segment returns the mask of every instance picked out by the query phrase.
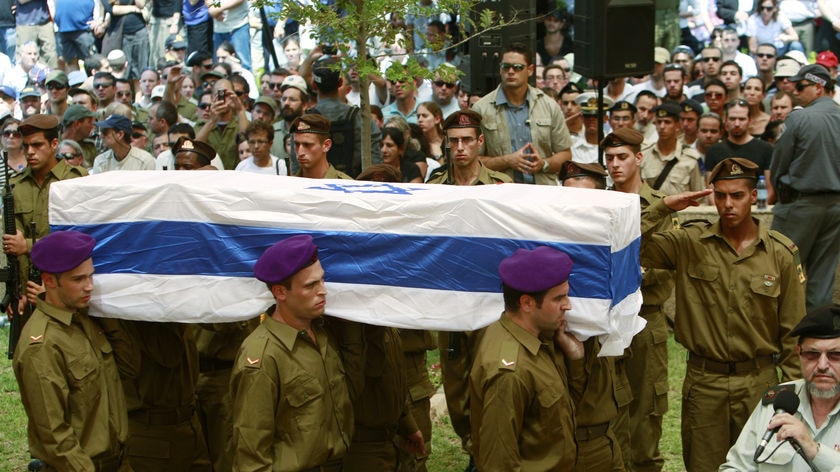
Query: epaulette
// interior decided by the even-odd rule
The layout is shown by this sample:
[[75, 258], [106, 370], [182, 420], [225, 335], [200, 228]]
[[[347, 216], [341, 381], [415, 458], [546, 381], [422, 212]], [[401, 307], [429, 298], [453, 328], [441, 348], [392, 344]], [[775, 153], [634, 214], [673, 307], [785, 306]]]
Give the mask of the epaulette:
[[771, 405], [774, 401], [778, 394], [783, 391], [787, 390], [795, 393], [795, 384], [781, 384], [772, 387], [767, 390], [764, 394], [761, 401], [763, 406]]
[[682, 149], [682, 154], [683, 156], [693, 158], [691, 159], [699, 160], [701, 157], [700, 153], [694, 149], [691, 145], [683, 144]]
[[427, 180], [427, 182], [439, 177], [441, 175], [447, 171], [448, 169], [446, 165], [443, 165], [439, 167], [435, 169], [434, 169]]
[[519, 343], [514, 340], [507, 340], [502, 343], [500, 350], [499, 369], [504, 370], [515, 371], [519, 352]]
[[643, 140], [642, 146], [641, 144], [640, 152], [644, 152], [656, 146], [657, 142], [655, 141], [650, 142], [644, 141]]
[[48, 321], [47, 316], [32, 316], [27, 323], [27, 327], [28, 339], [24, 340], [30, 345], [41, 344], [45, 343], [45, 338]]
[[769, 233], [771, 238], [777, 241], [789, 251], [793, 257], [799, 283], [802, 284], [806, 283], [807, 278], [801, 262], [798, 246], [789, 238], [785, 235], [772, 229]]
[[243, 350], [240, 358], [239, 358], [243, 368], [252, 369], [260, 369], [268, 341], [268, 333], [262, 331], [255, 339], [248, 338], [248, 343], [243, 345]]
[[709, 227], [713, 224], [709, 220], [702, 218], [693, 219], [687, 220], [681, 223], [681, 227], [687, 228], [688, 227]]

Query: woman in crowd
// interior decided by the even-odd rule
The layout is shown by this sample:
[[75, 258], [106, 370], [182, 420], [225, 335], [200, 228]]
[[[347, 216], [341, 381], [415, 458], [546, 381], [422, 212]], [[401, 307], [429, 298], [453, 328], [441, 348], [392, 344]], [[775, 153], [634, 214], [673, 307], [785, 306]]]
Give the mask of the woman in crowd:
[[423, 136], [428, 146], [426, 157], [434, 159], [435, 161], [442, 162], [443, 154], [443, 139], [444, 137], [442, 127], [443, 115], [440, 106], [434, 102], [423, 102], [418, 106], [417, 113], [418, 125], [423, 132]]
[[744, 83], [743, 90], [743, 96], [749, 105], [750, 126], [749, 132], [752, 136], [759, 137], [763, 134], [766, 126], [770, 119], [770, 115], [763, 111], [763, 101], [765, 97], [763, 82], [757, 77], [751, 77]]
[[[27, 164], [26, 158], [23, 152], [23, 145], [22, 136], [19, 130], [20, 121], [16, 119], [9, 119], [5, 124], [3, 128], [2, 141], [2, 149], [6, 152], [10, 178], [20, 173], [26, 168]], [[0, 178], [5, 179], [5, 173]]]
[[409, 183], [423, 183], [423, 175], [417, 165], [404, 159], [406, 145], [404, 133], [397, 128], [385, 126], [382, 130], [381, 152], [384, 163], [398, 169], [402, 174], [402, 181]]
[[747, 24], [747, 32], [750, 53], [755, 54], [759, 44], [772, 44], [777, 48], [778, 56], [784, 56], [789, 50], [797, 50], [804, 53], [804, 47], [800, 41], [797, 33], [793, 28], [791, 20], [783, 13], [779, 11], [777, 0], [761, 0], [756, 2], [754, 12], [749, 18]]

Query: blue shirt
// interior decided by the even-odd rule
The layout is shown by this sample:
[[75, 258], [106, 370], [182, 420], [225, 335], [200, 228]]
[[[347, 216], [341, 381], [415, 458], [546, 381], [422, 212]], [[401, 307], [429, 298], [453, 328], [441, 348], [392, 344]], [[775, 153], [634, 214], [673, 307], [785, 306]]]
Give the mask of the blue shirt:
[[[503, 105], [509, 129], [512, 150], [515, 152], [532, 141], [529, 116], [530, 112], [529, 105], [529, 98], [530, 91], [528, 91], [524, 101], [521, 105], [515, 106], [510, 103], [504, 93], [498, 93], [496, 101], [497, 105]], [[534, 183], [534, 179], [533, 174], [528, 174], [522, 173], [522, 179], [524, 183]]]

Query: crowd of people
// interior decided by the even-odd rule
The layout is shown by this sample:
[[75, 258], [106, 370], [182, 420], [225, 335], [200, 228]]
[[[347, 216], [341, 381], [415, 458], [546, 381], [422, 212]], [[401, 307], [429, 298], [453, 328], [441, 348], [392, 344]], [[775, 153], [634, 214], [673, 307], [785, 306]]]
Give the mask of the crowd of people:
[[[663, 470], [659, 445], [667, 403], [669, 329], [688, 352], [681, 421], [683, 458], [686, 470], [765, 470], [750, 457], [770, 424], [783, 444], [765, 460], [783, 470], [840, 468], [840, 308], [831, 304], [840, 251], [840, 112], [837, 85], [840, 8], [833, 3], [787, 0], [658, 2], [654, 71], [643, 77], [585, 78], [574, 72], [572, 11], [562, 8], [541, 17], [537, 44], [506, 43], [499, 51], [499, 87], [483, 95], [470, 93], [466, 51], [449, 46], [455, 16], [421, 0], [422, 14], [390, 16], [400, 41], [380, 47], [388, 59], [365, 82], [332, 45], [308, 43], [306, 26], [234, 0], [215, 4], [128, 0], [111, 4], [32, 1], [15, 4], [17, 48], [0, 47], [0, 130], [14, 209], [17, 230], [3, 235], [3, 253], [20, 261], [22, 334], [12, 362], [27, 416], [30, 454], [48, 470], [145, 471], [173, 470], [423, 471], [431, 450], [430, 399], [435, 392], [426, 367], [426, 353], [439, 348], [448, 415], [474, 470]], [[642, 330], [621, 357], [601, 357], [598, 338], [579, 341], [565, 331], [574, 259], [553, 247], [517, 250], [499, 265], [505, 307], [499, 321], [479, 331], [436, 333], [369, 326], [330, 317], [316, 240], [301, 234], [267, 248], [253, 272], [272, 294], [276, 304], [246, 322], [191, 325], [95, 318], [86, 315], [93, 287], [93, 237], [73, 231], [50, 232], [48, 202], [51, 183], [110, 171], [228, 170], [308, 178], [461, 185], [509, 184], [566, 186], [638, 194], [641, 204]], [[772, 417], [774, 396], [789, 389], [801, 398], [801, 412]], [[676, 212], [698, 205], [712, 205], [720, 220], [679, 222]], [[363, 124], [360, 84], [368, 82], [372, 119]], [[759, 199], [773, 205], [771, 226], [752, 214]], [[677, 300], [671, 327], [663, 306], [673, 292]], [[413, 76], [411, 60], [425, 66], [429, 76]], [[371, 152], [363, 156], [363, 129], [369, 127]], [[252, 36], [265, 54], [252, 56]], [[34, 266], [43, 274], [40, 281], [28, 278]]]

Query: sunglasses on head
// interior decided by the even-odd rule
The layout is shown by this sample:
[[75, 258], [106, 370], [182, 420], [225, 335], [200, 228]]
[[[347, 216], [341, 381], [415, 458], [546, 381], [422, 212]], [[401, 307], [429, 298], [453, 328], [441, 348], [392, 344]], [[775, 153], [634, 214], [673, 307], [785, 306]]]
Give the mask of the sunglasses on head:
[[70, 160], [82, 156], [82, 154], [81, 154], [65, 152], [63, 153], [58, 153], [57, 156], [60, 159]]

